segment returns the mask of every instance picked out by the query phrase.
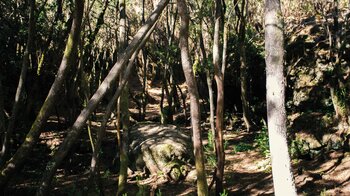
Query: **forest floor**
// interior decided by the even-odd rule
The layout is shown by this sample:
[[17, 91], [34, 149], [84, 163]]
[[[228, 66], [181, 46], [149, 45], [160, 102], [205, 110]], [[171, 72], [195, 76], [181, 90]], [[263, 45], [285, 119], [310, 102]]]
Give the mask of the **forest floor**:
[[[225, 152], [225, 178], [224, 185], [227, 195], [273, 195], [273, 187], [271, 171], [270, 160], [257, 146], [257, 133], [249, 133], [244, 130], [241, 120], [235, 127], [230, 127], [225, 131], [224, 136], [226, 149]], [[331, 151], [316, 159], [302, 160], [304, 159], [293, 160], [293, 171], [297, 188], [300, 195], [350, 195], [350, 152], [337, 151]], [[56, 148], [62, 141], [65, 135], [64, 129], [58, 125], [55, 117], [51, 117], [44, 131], [41, 136], [40, 144], [35, 148], [33, 153], [37, 155], [31, 157], [27, 162], [22, 172], [9, 182], [9, 188], [5, 193], [8, 195], [33, 195], [40, 180], [43, 170], [51, 156], [51, 150]], [[85, 131], [79, 142], [81, 145], [77, 145], [64, 163], [58, 170], [54, 179], [52, 195], [96, 195], [96, 192], [87, 192], [87, 185], [91, 155], [90, 144], [87, 133]], [[115, 195], [117, 190], [117, 181], [118, 177], [116, 164], [112, 164], [116, 154], [116, 146], [115, 137], [114, 124], [112, 121], [108, 127], [106, 139], [103, 142], [103, 148], [101, 174], [105, 195]], [[159, 186], [156, 192], [161, 192], [161, 195], [195, 195], [197, 185], [184, 182], [180, 182], [175, 184], [170, 183]], [[154, 88], [148, 92], [155, 99], [153, 103], [147, 105], [148, 118], [153, 118], [159, 114], [159, 104], [160, 88]], [[138, 184], [138, 180], [129, 178], [127, 188], [128, 195], [140, 195], [140, 193], [145, 193], [151, 184], [142, 186]], [[210, 164], [210, 159], [207, 158], [207, 168], [208, 184], [212, 181], [212, 176], [213, 168]], [[205, 123], [206, 128], [203, 132], [204, 144], [208, 145], [208, 129], [209, 125]], [[98, 129], [99, 123], [93, 121], [92, 125], [94, 129]], [[101, 117], [104, 113], [97, 113], [96, 117]], [[210, 192], [213, 193], [215, 186]], [[210, 152], [205, 152], [209, 156]], [[40, 153], [42, 156], [36, 156]]]

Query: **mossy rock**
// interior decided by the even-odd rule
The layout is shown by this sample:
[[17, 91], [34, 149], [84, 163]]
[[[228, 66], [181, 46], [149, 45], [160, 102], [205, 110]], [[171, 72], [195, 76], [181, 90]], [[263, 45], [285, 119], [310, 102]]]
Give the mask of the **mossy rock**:
[[129, 167], [133, 170], [143, 170], [144, 167], [152, 175], [163, 175], [169, 177], [171, 180], [176, 182], [181, 179], [184, 179], [192, 167], [193, 159], [192, 148], [190, 134], [189, 130], [182, 130], [173, 125], [161, 125], [147, 122], [138, 124], [132, 127], [130, 134], [130, 149], [129, 154], [131, 166]]

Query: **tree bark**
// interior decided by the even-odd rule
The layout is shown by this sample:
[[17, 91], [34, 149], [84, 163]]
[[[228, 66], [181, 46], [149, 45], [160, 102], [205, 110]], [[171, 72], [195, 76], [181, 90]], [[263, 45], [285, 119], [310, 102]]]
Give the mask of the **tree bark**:
[[339, 4], [338, 0], [334, 0], [333, 5], [333, 27], [328, 27], [329, 31], [328, 30], [330, 41], [329, 39], [330, 45], [330, 51], [329, 60], [334, 68], [332, 77], [329, 82], [330, 90], [331, 97], [335, 112], [335, 118], [337, 119], [339, 132], [341, 134], [347, 134], [348, 129], [350, 121], [350, 117], [349, 116], [350, 110], [348, 94], [349, 90], [349, 82], [343, 78], [344, 72], [341, 67], [341, 60], [344, 48], [342, 47], [343, 43], [341, 42], [346, 42], [344, 37], [341, 36], [341, 29], [339, 23]]
[[2, 147], [0, 153], [0, 165], [3, 165], [5, 162], [8, 154], [10, 141], [15, 128], [15, 124], [17, 115], [19, 111], [19, 108], [23, 92], [24, 92], [24, 84], [26, 80], [27, 71], [29, 63], [29, 57], [32, 52], [33, 48], [35, 25], [35, 18], [34, 14], [35, 6], [35, 0], [30, 0], [29, 3], [29, 23], [27, 43], [25, 51], [23, 56], [21, 72], [16, 92], [14, 103], [12, 107], [11, 116], [10, 115], [8, 126], [2, 142]]
[[26, 159], [30, 154], [34, 145], [35, 145], [39, 138], [41, 131], [42, 126], [45, 124], [50, 114], [50, 112], [56, 101], [58, 97], [60, 90], [62, 87], [70, 66], [75, 59], [76, 52], [79, 40], [80, 34], [80, 29], [82, 18], [83, 9], [84, 5], [83, 0], [76, 0], [74, 15], [75, 14], [74, 20], [68, 39], [63, 57], [55, 80], [43, 105], [24, 141], [13, 157], [8, 161], [1, 171], [0, 178], [0, 188], [3, 188], [14, 173], [22, 167]]
[[0, 74], [0, 133], [1, 135], [0, 139], [4, 139], [2, 138], [5, 134], [5, 126], [6, 128], [5, 124], [4, 107], [4, 93], [2, 85], [2, 74]]
[[202, 140], [201, 136], [200, 115], [199, 96], [195, 78], [193, 72], [189, 53], [188, 40], [189, 18], [189, 14], [185, 0], [177, 0], [178, 11], [181, 18], [181, 25], [180, 30], [179, 45], [181, 52], [181, 60], [184, 73], [190, 96], [190, 103], [191, 119], [193, 135], [193, 143], [195, 159], [195, 163], [197, 174], [197, 194], [200, 196], [204, 196], [208, 195], [208, 187], [206, 177], [204, 161], [204, 157]]
[[249, 75], [248, 74], [248, 68], [246, 56], [245, 33], [246, 35], [246, 20], [248, 8], [248, 4], [249, 3], [244, 0], [242, 0], [241, 7], [241, 13], [239, 14], [240, 18], [239, 37], [238, 45], [240, 53], [240, 70], [241, 92], [241, 98], [243, 114], [243, 118], [248, 132], [254, 130], [254, 127], [252, 119], [252, 113], [250, 107], [249, 101], [248, 80]]
[[134, 53], [130, 59], [130, 60], [125, 70], [121, 80], [117, 89], [115, 93], [109, 102], [106, 108], [106, 111], [102, 121], [101, 126], [98, 132], [97, 136], [95, 152], [94, 151], [93, 157], [91, 161], [91, 171], [92, 173], [96, 173], [98, 168], [99, 154], [102, 140], [104, 136], [105, 131], [108, 120], [112, 112], [116, 105], [118, 99], [130, 75], [132, 69], [134, 65], [134, 61], [136, 58], [137, 54], [144, 45], [153, 31], [156, 25], [155, 23], [154, 25], [151, 29], [147, 34], [140, 45]]
[[285, 99], [285, 86], [286, 81], [284, 75], [284, 69], [283, 65], [284, 61], [284, 42], [283, 21], [280, 4], [280, 0], [265, 0], [265, 50], [266, 54], [265, 58], [266, 62], [266, 91], [268, 126], [270, 151], [272, 162], [272, 171], [275, 195], [279, 196], [282, 195], [297, 195], [292, 173], [290, 159], [288, 152], [287, 137]]
[[158, 19], [166, 5], [168, 4], [169, 0], [162, 0], [158, 5], [144, 25], [138, 31], [129, 45], [124, 51], [124, 52], [118, 55], [117, 61], [111, 70], [97, 90], [87, 104], [87, 106], [83, 109], [73, 125], [70, 129], [67, 136], [52, 159], [48, 164], [40, 184], [40, 188], [37, 193], [37, 195], [44, 195], [48, 192], [51, 182], [52, 178], [55, 173], [57, 168], [66, 156], [68, 151], [75, 141], [79, 135], [83, 126], [84, 126], [86, 122], [88, 117], [97, 106], [108, 90], [110, 90], [112, 84], [116, 82], [116, 79], [120, 72], [125, 66], [131, 56], [135, 51], [151, 28]]
[[[214, 94], [212, 86], [212, 82], [213, 80], [211, 67], [208, 66], [208, 61], [205, 49], [203, 36], [203, 32], [201, 31], [199, 35], [199, 41], [201, 53], [202, 63], [207, 67], [206, 74], [206, 78], [208, 89], [209, 98], [210, 116], [210, 122], [211, 132], [213, 137], [211, 142], [212, 142], [213, 145], [215, 142], [215, 119], [214, 117], [215, 113]], [[214, 149], [215, 151], [215, 146]]]
[[214, 73], [214, 77], [217, 85], [217, 94], [216, 117], [216, 124], [215, 145], [216, 155], [217, 161], [215, 179], [216, 191], [215, 191], [217, 196], [224, 191], [223, 190], [224, 164], [225, 155], [223, 145], [224, 113], [224, 77], [221, 70], [222, 65], [220, 56], [221, 52], [221, 38], [220, 34], [222, 33], [223, 28], [224, 15], [221, 0], [215, 0], [215, 21], [214, 34], [213, 55]]
[[[120, 80], [119, 85], [125, 85], [121, 93], [118, 104], [118, 112], [121, 117], [118, 123], [122, 123], [123, 130], [122, 139], [120, 140], [119, 149], [120, 166], [118, 184], [118, 190], [117, 195], [121, 195], [125, 190], [126, 183], [127, 177], [128, 160], [127, 153], [128, 151], [129, 129], [130, 124], [129, 119], [129, 96], [128, 98], [129, 93], [128, 82], [127, 78], [123, 79], [124, 71], [122, 70], [120, 74]], [[126, 48], [127, 44], [127, 26], [126, 7], [125, 0], [120, 1], [120, 21], [119, 42], [120, 52]], [[126, 80], [125, 84], [122, 84], [123, 80]], [[135, 56], [138, 55], [134, 53]], [[133, 63], [132, 61], [128, 63]]]

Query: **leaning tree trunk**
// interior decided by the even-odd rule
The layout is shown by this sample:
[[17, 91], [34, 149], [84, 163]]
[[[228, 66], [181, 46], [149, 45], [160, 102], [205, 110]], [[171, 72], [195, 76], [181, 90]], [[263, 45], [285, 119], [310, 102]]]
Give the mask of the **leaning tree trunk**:
[[169, 0], [162, 0], [158, 5], [149, 18], [146, 22], [136, 34], [133, 39], [129, 45], [122, 54], [118, 55], [117, 61], [109, 73], [104, 80], [95, 93], [91, 98], [87, 104], [87, 106], [83, 109], [73, 125], [70, 129], [68, 134], [58, 150], [54, 155], [51, 161], [49, 162], [40, 184], [40, 188], [37, 193], [37, 195], [45, 195], [48, 191], [53, 177], [58, 167], [66, 156], [69, 150], [73, 144], [80, 134], [82, 128], [85, 124], [89, 116], [94, 110], [105, 95], [110, 89], [112, 84], [116, 82], [116, 79], [120, 73], [120, 72], [125, 66], [131, 56], [135, 51], [151, 28], [155, 23], [158, 19], [166, 5], [168, 4]]
[[214, 75], [217, 86], [217, 94], [216, 117], [216, 123], [215, 146], [217, 162], [215, 176], [216, 194], [217, 196], [221, 194], [223, 191], [224, 166], [224, 161], [225, 157], [223, 145], [223, 129], [224, 125], [223, 121], [224, 115], [224, 78], [221, 67], [222, 66], [221, 61], [220, 55], [221, 51], [221, 42], [220, 35], [223, 29], [222, 26], [224, 18], [223, 10], [221, 0], [215, 0], [215, 19], [213, 53]]
[[106, 108], [106, 111], [102, 121], [101, 126], [97, 134], [96, 144], [95, 146], [95, 150], [92, 157], [91, 164], [91, 170], [90, 168], [92, 180], [98, 171], [99, 158], [101, 146], [102, 139], [103, 139], [107, 123], [110, 116], [112, 112], [116, 105], [118, 99], [130, 75], [132, 69], [134, 65], [134, 62], [138, 53], [140, 50], [144, 45], [156, 26], [156, 23], [152, 28], [147, 34], [140, 45], [134, 53], [130, 59], [130, 60], [125, 70], [121, 80], [117, 89], [115, 93], [109, 102]]
[[296, 195], [296, 190], [291, 169], [290, 157], [288, 153], [286, 120], [285, 97], [285, 85], [286, 81], [284, 75], [283, 68], [284, 58], [284, 42], [283, 21], [280, 4], [280, 0], [266, 0], [265, 9], [265, 41], [266, 63], [266, 91], [268, 126], [269, 140], [272, 163], [272, 171], [275, 195], [279, 196], [282, 195]]
[[2, 146], [0, 153], [0, 165], [4, 165], [2, 164], [5, 163], [6, 159], [9, 149], [9, 143], [12, 136], [12, 134], [15, 128], [15, 122], [19, 109], [21, 99], [24, 89], [24, 85], [26, 78], [29, 61], [29, 56], [32, 52], [35, 27], [35, 20], [34, 16], [35, 4], [35, 0], [30, 0], [29, 3], [29, 24], [28, 33], [27, 44], [23, 57], [21, 72], [16, 92], [14, 103], [12, 107], [11, 116], [9, 119], [8, 127], [3, 139]]
[[0, 189], [4, 187], [13, 174], [20, 169], [23, 165], [26, 159], [30, 154], [34, 145], [35, 145], [39, 138], [41, 132], [41, 128], [48, 118], [50, 114], [50, 111], [54, 105], [58, 97], [59, 92], [62, 87], [70, 66], [75, 59], [77, 47], [79, 42], [80, 32], [83, 10], [84, 5], [83, 0], [76, 0], [74, 15], [75, 15], [74, 20], [68, 39], [63, 57], [57, 75], [53, 84], [52, 85], [48, 95], [37, 116], [31, 128], [24, 141], [20, 147], [14, 155], [6, 164], [1, 170], [0, 179]]
[[208, 195], [208, 188], [205, 171], [204, 158], [203, 148], [201, 134], [200, 119], [200, 115], [199, 96], [195, 78], [192, 70], [191, 61], [189, 53], [188, 41], [189, 15], [187, 7], [185, 0], [177, 0], [178, 9], [181, 20], [180, 35], [179, 40], [179, 44], [181, 52], [181, 60], [183, 69], [185, 76], [188, 89], [190, 96], [190, 103], [191, 119], [193, 134], [193, 142], [195, 159], [195, 163], [197, 174], [197, 193], [199, 196]]

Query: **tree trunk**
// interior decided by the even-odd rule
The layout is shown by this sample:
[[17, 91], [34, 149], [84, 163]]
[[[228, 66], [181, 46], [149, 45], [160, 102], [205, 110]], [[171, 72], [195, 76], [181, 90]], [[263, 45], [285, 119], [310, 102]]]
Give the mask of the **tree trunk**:
[[220, 57], [221, 49], [221, 40], [220, 35], [223, 29], [222, 27], [224, 18], [223, 8], [222, 7], [221, 0], [215, 0], [215, 19], [213, 53], [214, 75], [215, 80], [217, 85], [217, 94], [216, 117], [216, 124], [215, 145], [216, 155], [217, 161], [215, 179], [216, 191], [215, 191], [217, 196], [224, 191], [223, 190], [224, 165], [225, 154], [223, 146], [224, 112], [224, 77], [221, 70], [222, 63]]
[[243, 118], [248, 132], [254, 130], [254, 127], [252, 119], [252, 113], [250, 107], [249, 101], [248, 80], [248, 68], [246, 56], [245, 36], [246, 32], [246, 19], [248, 11], [248, 3], [244, 0], [242, 0], [240, 17], [239, 38], [238, 45], [239, 43], [240, 59], [240, 70], [241, 92], [241, 98], [243, 114]]
[[146, 22], [136, 34], [133, 39], [129, 45], [124, 51], [123, 53], [118, 55], [117, 61], [98, 89], [89, 101], [86, 107], [82, 110], [80, 114], [71, 128], [67, 136], [54, 156], [50, 162], [49, 162], [40, 184], [40, 189], [36, 195], [45, 195], [49, 189], [51, 182], [57, 168], [66, 156], [68, 151], [75, 141], [79, 135], [83, 126], [84, 126], [86, 122], [88, 117], [97, 106], [106, 93], [111, 87], [112, 84], [116, 82], [116, 79], [120, 72], [125, 66], [131, 56], [142, 42], [143, 39], [158, 19], [166, 5], [168, 4], [169, 0], [162, 0], [158, 5], [149, 18]]
[[[210, 124], [212, 136], [212, 144], [216, 143], [215, 142], [215, 119], [214, 117], [215, 113], [214, 94], [212, 86], [212, 82], [213, 80], [211, 67], [208, 66], [208, 61], [205, 49], [203, 37], [203, 32], [201, 31], [199, 35], [199, 45], [200, 43], [201, 56], [203, 64], [207, 67], [206, 74], [206, 78], [208, 89], [209, 98], [210, 114]], [[215, 146], [214, 149], [215, 151]]]
[[6, 128], [5, 124], [4, 107], [4, 93], [2, 85], [2, 74], [0, 74], [0, 135], [1, 135], [0, 139], [2, 140], [4, 135], [5, 135], [5, 126]]
[[[90, 172], [91, 170], [91, 178], [92, 180], [98, 171], [99, 158], [101, 145], [102, 140], [104, 136], [107, 123], [110, 116], [112, 112], [116, 105], [118, 99], [129, 77], [134, 64], [134, 61], [137, 55], [140, 50], [144, 45], [149, 37], [153, 31], [155, 27], [155, 24], [150, 31], [147, 34], [140, 45], [134, 53], [131, 58], [124, 72], [124, 74], [115, 93], [109, 102], [106, 108], [106, 111], [102, 121], [101, 126], [97, 134], [97, 137], [94, 154], [92, 156]], [[121, 192], [120, 187], [118, 187], [118, 191]], [[128, 142], [123, 142], [123, 144], [128, 144]], [[120, 141], [120, 139], [117, 140]]]
[[206, 177], [204, 161], [203, 145], [202, 143], [200, 121], [200, 115], [199, 96], [196, 81], [193, 72], [189, 53], [188, 40], [189, 18], [189, 14], [185, 0], [177, 0], [178, 9], [181, 20], [180, 35], [179, 40], [179, 44], [181, 52], [181, 60], [184, 73], [190, 96], [190, 101], [191, 119], [193, 134], [193, 145], [194, 149], [195, 163], [197, 174], [197, 194], [200, 196], [204, 196], [208, 195], [208, 187]]
[[39, 138], [41, 132], [41, 128], [48, 118], [51, 110], [55, 103], [58, 97], [60, 90], [62, 87], [70, 66], [75, 59], [76, 53], [80, 35], [80, 29], [84, 4], [82, 0], [76, 0], [75, 10], [74, 14], [75, 14], [74, 20], [69, 37], [67, 42], [65, 51], [57, 75], [53, 84], [52, 85], [48, 95], [37, 116], [31, 128], [24, 141], [13, 157], [8, 161], [1, 171], [0, 178], [0, 188], [3, 188], [14, 173], [22, 167], [26, 159], [30, 154], [34, 145], [35, 145]]
[[32, 53], [33, 48], [35, 25], [34, 11], [35, 9], [35, 0], [30, 0], [29, 3], [29, 23], [27, 43], [25, 51], [23, 56], [21, 72], [17, 88], [14, 102], [12, 107], [11, 116], [9, 119], [8, 127], [3, 139], [2, 143], [2, 147], [0, 153], [0, 165], [3, 165], [5, 162], [8, 154], [10, 141], [15, 128], [15, 121], [18, 113], [21, 100], [23, 92], [24, 92], [24, 84], [26, 79], [27, 71], [29, 63], [29, 57], [30, 53]]
[[327, 27], [330, 29], [328, 33], [330, 34], [330, 59], [331, 63], [334, 68], [332, 77], [329, 84], [331, 97], [335, 112], [335, 116], [338, 121], [339, 134], [343, 134], [348, 131], [348, 127], [350, 122], [349, 116], [350, 110], [348, 94], [349, 90], [347, 87], [349, 86], [349, 82], [343, 79], [344, 72], [342, 71], [341, 64], [341, 56], [344, 52], [342, 46], [342, 41], [346, 42], [344, 37], [341, 37], [341, 29], [339, 23], [339, 12], [338, 10], [339, 4], [338, 0], [334, 0], [333, 5], [333, 12], [334, 10], [333, 18], [334, 22], [333, 23], [333, 27]]
[[[121, 123], [123, 127], [123, 131], [122, 138], [119, 145], [120, 164], [119, 177], [118, 186], [118, 190], [117, 195], [121, 195], [125, 190], [126, 183], [127, 177], [128, 159], [127, 154], [128, 150], [128, 146], [129, 124], [130, 124], [129, 119], [129, 97], [128, 99], [129, 91], [127, 79], [128, 78], [124, 79], [123, 76], [125, 71], [121, 71], [120, 75], [120, 79], [119, 86], [122, 85], [123, 79], [126, 81], [123, 89], [119, 99], [118, 108], [118, 113], [120, 113], [121, 118], [119, 123]], [[125, 0], [120, 1], [120, 27], [119, 36], [120, 52], [126, 48], [127, 44], [127, 26], [126, 11], [126, 7]], [[129, 63], [134, 63], [130, 61]], [[135, 56], [138, 54], [134, 54]]]
[[265, 9], [265, 40], [266, 62], [266, 91], [268, 126], [270, 150], [272, 162], [272, 171], [275, 195], [279, 196], [282, 195], [296, 195], [296, 190], [291, 169], [290, 157], [288, 153], [286, 120], [285, 97], [285, 86], [286, 81], [284, 75], [284, 69], [283, 65], [284, 61], [284, 44], [283, 21], [280, 4], [280, 0], [266, 0]]

